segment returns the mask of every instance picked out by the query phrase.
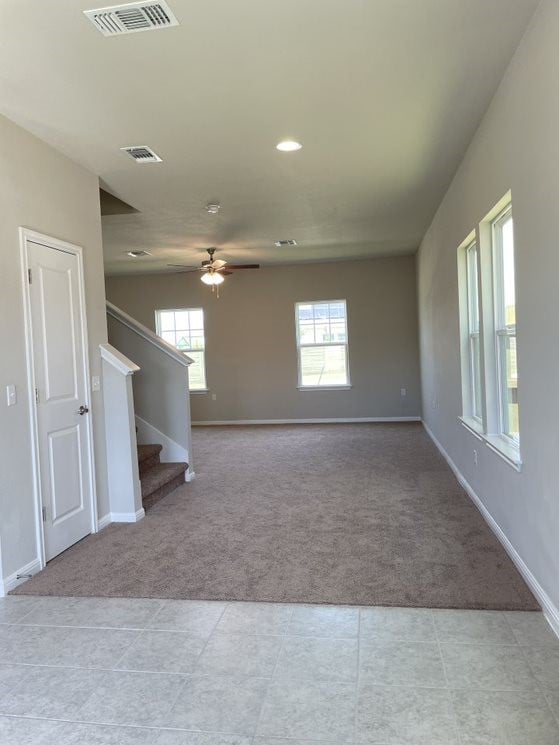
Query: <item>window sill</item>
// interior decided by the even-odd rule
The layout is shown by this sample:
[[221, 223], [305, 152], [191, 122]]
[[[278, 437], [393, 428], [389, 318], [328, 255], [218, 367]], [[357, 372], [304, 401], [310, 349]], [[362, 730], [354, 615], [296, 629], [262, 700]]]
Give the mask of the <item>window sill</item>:
[[205, 388], [203, 389], [191, 389], [189, 390], [190, 394], [205, 394], [209, 392], [209, 389]]
[[458, 417], [458, 421], [474, 436], [480, 441], [483, 441], [488, 448], [502, 459], [518, 472], [522, 471], [522, 464], [519, 451], [515, 446], [509, 443], [502, 437], [498, 435], [490, 435], [483, 432], [480, 424], [475, 420], [465, 417]]
[[518, 448], [513, 445], [508, 443], [503, 437], [496, 435], [485, 435], [484, 438], [487, 446], [518, 472], [520, 472], [522, 468], [522, 462], [520, 458], [520, 454]]
[[484, 437], [483, 429], [481, 423], [472, 418], [468, 417], [459, 416], [458, 421], [472, 434], [479, 440], [482, 441]]
[[350, 385], [338, 385], [330, 386], [332, 385], [326, 386], [327, 385], [321, 386], [300, 386], [299, 384], [298, 389], [300, 391], [310, 391], [333, 390], [349, 390], [353, 387]]

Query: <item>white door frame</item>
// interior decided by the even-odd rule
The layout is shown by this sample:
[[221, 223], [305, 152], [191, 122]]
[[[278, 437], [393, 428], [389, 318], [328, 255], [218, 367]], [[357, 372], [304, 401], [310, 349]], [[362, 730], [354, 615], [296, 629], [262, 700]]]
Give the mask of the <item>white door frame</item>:
[[[25, 334], [29, 410], [32, 456], [32, 468], [35, 509], [35, 524], [37, 555], [41, 570], [46, 564], [44, 530], [42, 515], [42, 499], [39, 463], [39, 448], [38, 425], [35, 398], [36, 383], [35, 379], [34, 348], [31, 318], [31, 304], [30, 299], [28, 242], [36, 242], [49, 248], [61, 250], [76, 256], [78, 265], [78, 282], [81, 312], [80, 329], [84, 353], [85, 404], [92, 412], [91, 400], [87, 321], [86, 314], [84, 274], [83, 267], [83, 251], [81, 247], [40, 233], [24, 227], [19, 227]], [[92, 413], [87, 417], [87, 449], [89, 465], [90, 518], [91, 534], [98, 531], [97, 511], [97, 503], [93, 441]]]

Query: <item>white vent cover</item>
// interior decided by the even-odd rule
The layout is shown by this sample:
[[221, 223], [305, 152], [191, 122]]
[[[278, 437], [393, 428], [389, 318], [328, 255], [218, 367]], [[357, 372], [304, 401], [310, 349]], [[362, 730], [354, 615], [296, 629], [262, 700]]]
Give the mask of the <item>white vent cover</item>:
[[162, 162], [162, 160], [152, 149], [147, 146], [130, 146], [128, 147], [121, 148], [122, 151], [127, 153], [132, 159], [139, 163], [147, 163]]
[[275, 246], [279, 247], [286, 246], [296, 246], [297, 244], [296, 240], [292, 239], [285, 239], [281, 240], [275, 241]]
[[104, 36], [112, 36], [142, 31], [155, 30], [179, 25], [178, 21], [165, 1], [149, 2], [150, 1], [138, 2], [84, 11], [84, 13]]

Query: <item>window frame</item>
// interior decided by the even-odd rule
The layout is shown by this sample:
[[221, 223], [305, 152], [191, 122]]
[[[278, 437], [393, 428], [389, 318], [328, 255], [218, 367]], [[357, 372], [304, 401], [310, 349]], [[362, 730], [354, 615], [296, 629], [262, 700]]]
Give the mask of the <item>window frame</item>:
[[[466, 414], [482, 428], [483, 424], [483, 399], [484, 391], [481, 361], [482, 347], [480, 301], [479, 248], [476, 236], [464, 246], [466, 290], [467, 320], [466, 318], [467, 330], [468, 381], [468, 390], [469, 396]], [[477, 360], [478, 368], [476, 371], [476, 356], [473, 349], [477, 340]], [[478, 410], [478, 392], [479, 394], [479, 413]], [[474, 262], [471, 257], [475, 256]]]
[[[203, 373], [204, 387], [196, 388], [191, 388], [190, 374], [189, 377], [189, 392], [195, 394], [203, 394], [208, 392], [207, 366], [206, 363], [206, 336], [205, 315], [203, 307], [185, 307], [181, 308], [165, 308], [155, 309], [155, 323], [157, 335], [162, 338], [163, 329], [161, 327], [161, 313], [172, 313], [186, 312], [190, 313], [196, 311], [202, 312], [203, 325], [202, 327], [204, 344], [203, 348], [179, 349], [176, 345], [173, 345], [175, 349], [186, 356], [190, 356], [194, 353], [202, 353], [202, 369]], [[177, 332], [176, 323], [173, 329], [175, 335]], [[190, 316], [189, 318], [189, 327], [190, 325]]]
[[[301, 391], [318, 390], [346, 390], [352, 388], [350, 375], [349, 352], [349, 328], [347, 303], [346, 299], [329, 299], [327, 300], [301, 301], [295, 301], [294, 308], [297, 356], [298, 389]], [[312, 305], [333, 304], [335, 303], [342, 303], [344, 307], [344, 314], [346, 337], [345, 343], [337, 341], [333, 342], [307, 343], [302, 343], [300, 339], [299, 316], [298, 310], [301, 305]], [[342, 384], [308, 385], [303, 384], [302, 379], [301, 348], [327, 347], [329, 346], [336, 347], [345, 346], [345, 364], [346, 382]]]
[[[506, 307], [504, 303], [503, 259], [501, 237], [495, 235], [494, 226], [499, 226], [514, 215], [512, 195], [509, 190], [458, 247], [458, 273], [462, 410], [458, 420], [471, 434], [518, 472], [522, 471], [521, 446], [521, 435], [512, 438], [504, 429], [503, 403], [508, 404], [508, 380], [503, 381], [502, 340], [512, 336], [517, 339], [516, 326], [506, 325]], [[472, 375], [469, 331], [471, 316], [471, 300], [468, 296], [468, 269], [465, 252], [475, 241], [477, 242], [478, 275], [478, 299], [480, 343], [480, 378], [482, 422], [472, 416], [470, 379]], [[513, 267], [516, 268], [516, 248], [513, 231]], [[517, 369], [517, 387], [520, 376]], [[517, 307], [515, 282], [515, 308]], [[517, 357], [517, 366], [521, 362]]]
[[[506, 317], [504, 279], [504, 264], [502, 227], [509, 219], [513, 220], [512, 203], [510, 202], [491, 220], [491, 248], [493, 283], [493, 303], [495, 371], [496, 379], [498, 435], [504, 439], [510, 446], [518, 450], [520, 446], [520, 435], [516, 437], [510, 435], [507, 431], [505, 413], [507, 384], [506, 361], [502, 358], [506, 356], [506, 348], [507, 339], [514, 338], [516, 347], [517, 338], [516, 327], [516, 311], [515, 315], [515, 325], [507, 324]], [[515, 310], [516, 308], [516, 256], [513, 231], [513, 252], [515, 295]]]

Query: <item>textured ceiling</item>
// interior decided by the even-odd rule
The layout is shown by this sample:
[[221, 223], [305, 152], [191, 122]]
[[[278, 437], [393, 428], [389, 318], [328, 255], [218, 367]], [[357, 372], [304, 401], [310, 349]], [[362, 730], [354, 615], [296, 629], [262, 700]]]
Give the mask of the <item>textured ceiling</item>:
[[[100, 176], [102, 187], [139, 211], [102, 217], [107, 273], [164, 270], [167, 262], [198, 263], [206, 246], [218, 245], [224, 258], [269, 263], [355, 258], [415, 251], [537, 4], [537, 0], [284, 0], [274, 3], [257, 0], [168, 0], [181, 25], [170, 29], [104, 39], [80, 11], [108, 4], [91, 0], [3, 0], [0, 9], [0, 111]], [[118, 149], [127, 145], [150, 145], [163, 159], [163, 163], [138, 165]], [[305, 145], [299, 153], [280, 154], [273, 146], [284, 137], [294, 137]], [[125, 255], [131, 248], [151, 251], [150, 258], [134, 260]], [[216, 200], [222, 203], [220, 215], [207, 215], [203, 205]], [[298, 247], [275, 248], [274, 240], [295, 237]]]

